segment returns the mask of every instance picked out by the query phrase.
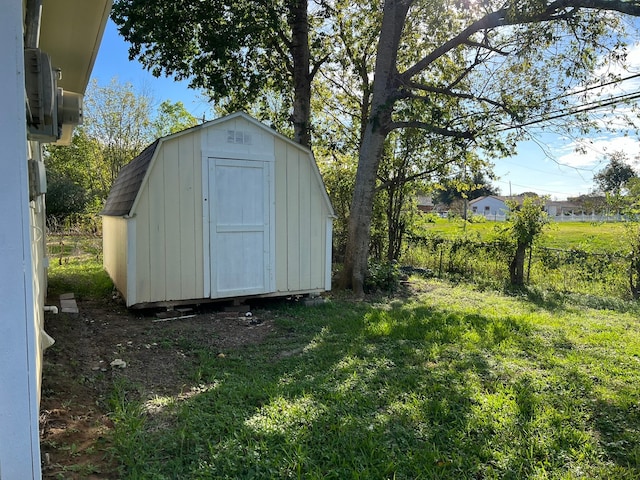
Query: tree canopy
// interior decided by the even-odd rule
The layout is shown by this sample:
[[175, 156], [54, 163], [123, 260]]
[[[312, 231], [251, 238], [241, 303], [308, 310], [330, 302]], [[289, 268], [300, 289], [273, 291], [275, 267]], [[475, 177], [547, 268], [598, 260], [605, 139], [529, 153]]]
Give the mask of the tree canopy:
[[107, 84], [100, 84], [95, 78], [91, 82], [85, 98], [84, 125], [75, 128], [70, 146], [48, 146], [45, 159], [48, 178], [47, 213], [50, 220], [60, 221], [73, 216], [86, 216], [91, 221], [100, 210], [120, 169], [137, 155], [156, 138], [170, 134], [195, 125], [197, 121], [184, 108], [182, 102], [163, 101], [156, 110], [150, 95], [136, 90], [130, 83], [120, 83], [115, 77]]
[[[387, 135], [394, 130], [415, 127], [458, 144], [469, 141], [489, 155], [504, 155], [513, 150], [515, 137], [500, 134], [510, 129], [522, 131], [529, 123], [557, 119], [556, 113], [569, 102], [567, 92], [578, 85], [589, 83], [591, 74], [601, 59], [614, 60], [620, 59], [620, 17], [613, 12], [640, 15], [640, 3], [624, 1], [590, 0], [506, 2], [476, 2], [413, 0], [386, 0], [384, 4], [378, 42], [370, 111], [362, 138], [350, 215], [346, 261], [341, 283], [361, 293], [366, 271], [375, 179], [382, 158]], [[422, 109], [405, 108], [414, 104], [422, 104]]]
[[292, 110], [291, 117], [296, 142], [309, 146], [311, 141], [310, 108], [312, 80], [325, 57], [322, 29], [314, 29], [322, 20], [322, 11], [309, 12], [307, 0], [280, 1], [244, 0], [229, 2], [217, 0], [160, 0], [152, 2], [145, 0], [115, 0], [111, 17], [118, 27], [120, 33], [131, 45], [129, 52], [131, 59], [137, 59], [156, 76], [167, 75], [190, 80], [192, 87], [204, 90], [226, 112], [243, 109], [275, 92], [285, 100], [280, 107], [286, 111]]
[[637, 174], [629, 162], [628, 156], [623, 152], [613, 152], [609, 157], [609, 161], [606, 167], [605, 167], [594, 175], [594, 181], [598, 189], [602, 192], [610, 195], [619, 196], [622, 192], [626, 185], [632, 178], [636, 178]]
[[145, 0], [115, 0], [112, 18], [131, 45], [130, 54], [157, 75], [165, 74], [190, 79], [194, 87], [202, 88], [224, 107], [230, 109], [264, 103], [277, 96], [280, 119], [290, 113], [296, 140], [310, 146], [312, 126], [311, 105], [324, 121], [315, 123], [323, 150], [331, 160], [339, 158], [358, 163], [349, 206], [345, 263], [340, 284], [362, 292], [370, 244], [373, 208], [382, 186], [389, 185], [389, 177], [419, 179], [421, 173], [415, 164], [402, 172], [388, 168], [381, 176], [380, 166], [389, 158], [389, 134], [398, 131], [421, 131], [426, 148], [448, 155], [431, 157], [443, 164], [465, 158], [469, 151], [482, 151], [482, 158], [494, 158], [513, 153], [516, 140], [527, 135], [529, 126], [546, 122], [557, 128], [569, 124], [586, 130], [595, 124], [586, 112], [566, 109], [580, 97], [578, 86], [586, 88], [604, 80], [591, 75], [602, 63], [624, 61], [621, 14], [640, 15], [640, 3], [634, 0], [537, 0], [515, 1], [421, 0], [390, 0], [375, 2], [334, 0], [286, 1], [244, 0], [230, 3], [217, 0], [190, 0], [149, 2]]

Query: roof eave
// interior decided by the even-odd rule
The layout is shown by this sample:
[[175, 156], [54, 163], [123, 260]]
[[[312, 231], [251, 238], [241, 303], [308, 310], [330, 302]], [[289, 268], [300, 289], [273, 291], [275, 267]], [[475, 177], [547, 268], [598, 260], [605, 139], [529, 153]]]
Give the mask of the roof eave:
[[39, 47], [51, 56], [53, 66], [60, 69], [62, 76], [57, 85], [68, 91], [84, 94], [88, 84], [112, 5], [112, 0], [57, 0], [53, 2], [43, 2]]

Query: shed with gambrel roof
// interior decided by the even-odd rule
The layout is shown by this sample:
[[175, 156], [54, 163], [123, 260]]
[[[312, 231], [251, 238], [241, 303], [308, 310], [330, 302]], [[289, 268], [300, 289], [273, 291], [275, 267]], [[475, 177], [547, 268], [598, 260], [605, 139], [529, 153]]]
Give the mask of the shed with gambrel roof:
[[313, 294], [329, 290], [331, 285], [332, 221], [334, 214], [314, 157], [310, 151], [246, 114], [239, 112], [157, 140], [120, 171], [103, 209], [103, 244], [104, 266], [129, 306], [143, 306], [215, 299]]

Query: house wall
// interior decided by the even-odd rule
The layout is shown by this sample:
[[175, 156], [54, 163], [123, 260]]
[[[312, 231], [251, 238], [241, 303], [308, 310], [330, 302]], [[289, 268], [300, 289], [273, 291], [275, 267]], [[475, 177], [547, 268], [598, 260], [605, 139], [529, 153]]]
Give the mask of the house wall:
[[[29, 220], [31, 239], [30, 244], [31, 248], [33, 293], [34, 297], [34, 321], [36, 341], [36, 347], [37, 397], [39, 402], [41, 395], [42, 365], [44, 350], [53, 344], [53, 340], [45, 331], [44, 305], [47, 294], [48, 255], [46, 244], [46, 221], [45, 196], [39, 195], [29, 202]], [[36, 142], [29, 142], [29, 158], [43, 163], [41, 145]]]
[[128, 260], [127, 235], [128, 220], [121, 217], [117, 217], [103, 216], [103, 265], [106, 271], [108, 272], [116, 287], [123, 295], [127, 300], [127, 280], [128, 274], [127, 270]]
[[127, 298], [127, 304], [203, 298], [204, 283], [202, 191], [200, 141], [200, 132], [196, 130], [187, 134], [162, 141], [156, 152], [157, 157], [147, 173], [148, 181], [144, 182], [132, 213], [135, 219], [135, 249], [130, 249], [135, 265], [135, 298]]
[[[508, 210], [504, 201], [494, 197], [484, 197], [470, 203], [470, 208], [473, 213], [481, 215], [504, 215]], [[489, 207], [488, 211], [485, 207]]]
[[40, 317], [36, 316], [37, 304], [43, 296], [44, 287], [43, 264], [35, 265], [31, 260], [39, 251], [37, 230], [42, 224], [37, 222], [36, 204], [30, 205], [28, 194], [27, 146], [25, 116], [22, 2], [4, 2], [0, 22], [0, 59], [3, 67], [0, 71], [0, 144], [0, 203], [3, 207], [2, 224], [0, 235], [0, 471], [0, 479], [41, 479], [38, 427], [38, 379], [40, 374], [39, 327]]

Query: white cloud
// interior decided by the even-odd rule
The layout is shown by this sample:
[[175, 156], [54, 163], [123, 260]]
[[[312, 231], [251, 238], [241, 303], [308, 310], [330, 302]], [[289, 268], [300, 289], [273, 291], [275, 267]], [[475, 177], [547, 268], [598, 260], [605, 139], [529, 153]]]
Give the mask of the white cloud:
[[633, 161], [636, 157], [640, 155], [640, 143], [637, 138], [628, 136], [620, 136], [618, 137], [586, 139], [577, 140], [554, 152], [557, 160], [560, 164], [567, 165], [573, 167], [597, 167], [597, 165], [606, 163], [605, 155], [618, 151], [622, 151], [626, 153], [629, 159]]

